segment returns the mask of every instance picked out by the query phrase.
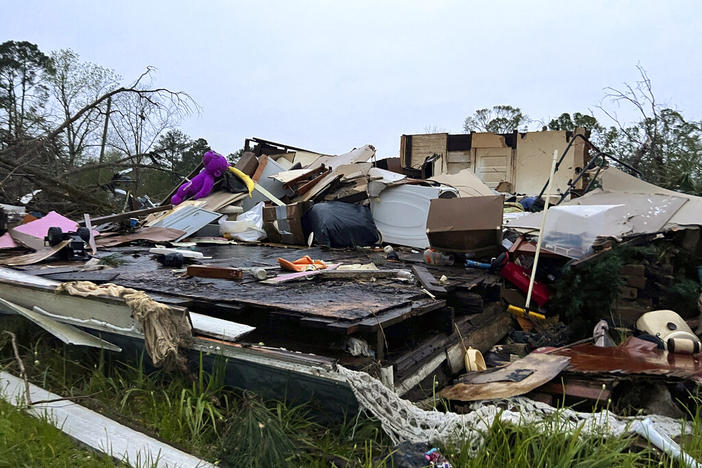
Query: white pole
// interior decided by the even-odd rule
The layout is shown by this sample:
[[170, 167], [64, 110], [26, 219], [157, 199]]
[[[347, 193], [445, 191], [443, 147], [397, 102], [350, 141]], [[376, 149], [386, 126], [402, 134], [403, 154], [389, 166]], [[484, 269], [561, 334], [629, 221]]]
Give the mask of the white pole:
[[549, 181], [545, 193], [545, 201], [539, 234], [538, 237], [535, 255], [533, 263], [527, 297], [526, 299], [525, 310], [528, 313], [537, 267], [546, 221], [551, 191], [558, 155], [558, 151], [554, 149], [552, 164], [549, 177]]

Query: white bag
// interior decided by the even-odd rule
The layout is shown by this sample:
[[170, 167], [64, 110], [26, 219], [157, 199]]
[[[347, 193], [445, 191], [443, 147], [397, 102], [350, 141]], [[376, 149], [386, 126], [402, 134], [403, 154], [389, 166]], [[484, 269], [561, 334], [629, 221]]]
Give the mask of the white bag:
[[265, 230], [263, 230], [263, 218], [262, 214], [264, 203], [260, 202], [246, 212], [237, 216], [236, 221], [227, 221], [225, 217], [220, 218], [219, 222], [220, 228], [220, 235], [228, 237], [237, 240], [249, 242], [254, 242], [262, 240], [267, 237]]

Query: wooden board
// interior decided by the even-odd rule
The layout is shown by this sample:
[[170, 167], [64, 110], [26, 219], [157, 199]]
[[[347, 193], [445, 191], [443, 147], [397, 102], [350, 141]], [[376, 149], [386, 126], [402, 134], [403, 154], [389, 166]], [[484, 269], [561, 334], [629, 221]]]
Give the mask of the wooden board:
[[210, 265], [189, 265], [187, 268], [187, 275], [196, 277], [207, 278], [215, 278], [231, 280], [239, 280], [243, 278], [242, 270], [234, 268]]
[[[469, 374], [462, 382], [446, 388], [441, 391], [439, 395], [450, 400], [463, 401], [472, 401], [507, 398], [524, 394], [548, 382], [559, 375], [568, 366], [569, 358], [559, 356], [533, 353], [524, 358], [513, 362], [504, 368], [500, 368], [492, 372], [486, 371]], [[528, 376], [520, 380], [514, 381], [515, 375], [522, 374], [530, 372]]]
[[52, 247], [45, 247], [33, 253], [9, 257], [0, 258], [0, 265], [19, 266], [35, 264], [44, 260], [50, 257], [66, 246], [72, 241], [66, 240]]

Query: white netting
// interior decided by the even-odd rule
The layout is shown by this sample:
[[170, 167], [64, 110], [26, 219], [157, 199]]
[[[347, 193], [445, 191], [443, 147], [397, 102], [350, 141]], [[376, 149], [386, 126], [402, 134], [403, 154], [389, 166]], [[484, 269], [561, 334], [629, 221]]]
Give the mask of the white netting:
[[[496, 403], [474, 403], [470, 405], [472, 411], [466, 414], [422, 410], [411, 402], [403, 399], [367, 373], [355, 371], [338, 366], [339, 372], [346, 378], [362, 408], [368, 411], [380, 421], [384, 430], [395, 444], [405, 441], [420, 443], [448, 442], [460, 438], [470, 442], [476, 451], [482, 444], [482, 437], [497, 417], [502, 421], [515, 424], [544, 423], [549, 428], [569, 432], [583, 426], [581, 432], [585, 434], [603, 434], [619, 435], [628, 431], [630, 425], [634, 420], [643, 418], [626, 418], [617, 416], [607, 410], [595, 413], [587, 413], [564, 409], [556, 409], [546, 404], [521, 397], [502, 400]], [[648, 417], [653, 423], [658, 431], [672, 438], [680, 434], [682, 427], [681, 421], [663, 416], [649, 415]]]

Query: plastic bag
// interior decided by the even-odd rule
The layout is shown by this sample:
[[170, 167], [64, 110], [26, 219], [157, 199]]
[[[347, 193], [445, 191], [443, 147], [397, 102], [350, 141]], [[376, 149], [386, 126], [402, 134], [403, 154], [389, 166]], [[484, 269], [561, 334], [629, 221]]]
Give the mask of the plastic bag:
[[224, 237], [247, 242], [254, 242], [262, 240], [267, 237], [265, 230], [263, 230], [263, 211], [264, 203], [260, 202], [249, 210], [237, 216], [236, 221], [227, 221], [225, 217], [220, 218], [219, 222], [220, 228], [220, 234]]

